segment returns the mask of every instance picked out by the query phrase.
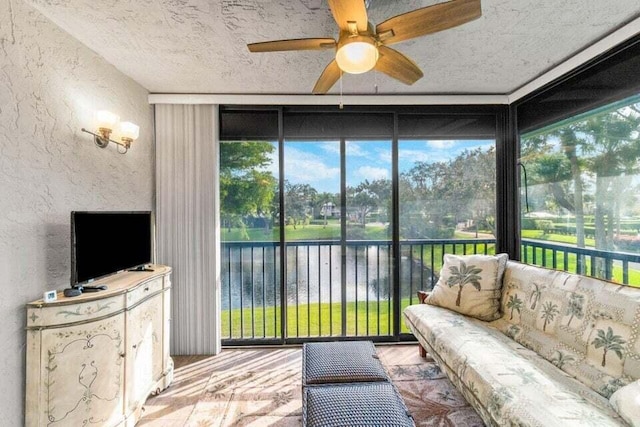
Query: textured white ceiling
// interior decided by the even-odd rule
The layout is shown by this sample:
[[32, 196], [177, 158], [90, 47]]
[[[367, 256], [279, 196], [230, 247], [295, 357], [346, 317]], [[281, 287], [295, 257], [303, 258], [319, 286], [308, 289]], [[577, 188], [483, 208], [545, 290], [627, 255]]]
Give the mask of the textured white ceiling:
[[[325, 66], [333, 58], [333, 51], [249, 53], [245, 44], [275, 39], [337, 36], [337, 30], [325, 0], [287, 0], [269, 1], [247, 0], [26, 0], [54, 22], [153, 93], [283, 94], [308, 94]], [[626, 23], [640, 15], [640, 2], [636, 0], [482, 0], [482, 18], [459, 27], [395, 45], [397, 49], [410, 57], [423, 69], [425, 76], [412, 86], [406, 86], [376, 72], [356, 76], [348, 75], [342, 80], [345, 94], [450, 94], [509, 93]], [[436, 0], [369, 0], [369, 19], [374, 25], [392, 16], [440, 2]], [[338, 93], [340, 84], [336, 84], [330, 93]]]

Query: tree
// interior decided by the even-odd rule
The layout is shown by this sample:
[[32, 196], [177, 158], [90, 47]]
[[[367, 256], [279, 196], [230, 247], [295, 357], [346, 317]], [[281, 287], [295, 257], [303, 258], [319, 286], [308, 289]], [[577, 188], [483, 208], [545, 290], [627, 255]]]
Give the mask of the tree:
[[570, 180], [571, 176], [570, 171], [570, 164], [563, 154], [559, 153], [550, 153], [538, 156], [529, 171], [530, 172], [528, 185], [544, 185], [548, 188], [548, 192], [553, 196], [553, 200], [556, 205], [571, 212], [575, 212], [575, 201], [571, 199], [570, 190], [567, 184]]
[[347, 187], [346, 191], [347, 195], [347, 206], [356, 210], [358, 219], [363, 228], [366, 224], [366, 219], [368, 214], [377, 209], [384, 208], [386, 212], [390, 211], [391, 197], [391, 182], [387, 179], [379, 179], [373, 181], [365, 180], [356, 187]]
[[571, 326], [570, 325], [574, 317], [583, 318], [584, 316], [584, 305], [585, 299], [583, 294], [571, 293], [567, 307], [566, 314], [570, 316], [567, 326]]
[[602, 329], [597, 330], [597, 335], [594, 339], [591, 344], [596, 348], [603, 348], [603, 355], [601, 364], [602, 368], [606, 366], [606, 356], [608, 351], [614, 351], [617, 356], [622, 360], [622, 353], [623, 347], [621, 346], [627, 342], [620, 336], [614, 334], [612, 328], [608, 327], [606, 334]]
[[513, 295], [510, 295], [508, 301], [506, 305], [510, 310], [510, 320], [514, 319], [513, 318], [513, 313], [515, 309], [518, 313], [521, 313], [521, 309], [523, 305], [523, 300], [519, 299], [517, 294]]
[[473, 265], [468, 266], [464, 261], [460, 261], [460, 266], [449, 266], [451, 276], [447, 279], [446, 284], [451, 288], [457, 285], [459, 286], [456, 302], [456, 306], [460, 306], [461, 302], [461, 293], [464, 286], [470, 283], [479, 291], [481, 290], [481, 285], [479, 281], [483, 278], [477, 274], [482, 272], [482, 269]]
[[221, 217], [229, 230], [235, 225], [245, 229], [244, 217], [248, 215], [270, 215], [272, 203], [275, 193], [276, 181], [272, 174], [264, 169], [272, 162], [271, 155], [276, 148], [269, 142], [241, 141], [243, 142], [224, 142], [220, 144], [220, 183]]
[[[620, 185], [620, 181], [637, 172], [638, 168], [637, 160], [640, 156], [640, 143], [638, 133], [640, 125], [640, 120], [636, 112], [624, 114], [619, 110], [606, 113], [593, 116], [581, 123], [580, 129], [585, 135], [589, 143], [586, 147], [586, 151], [589, 156], [587, 163], [590, 169], [596, 176], [595, 201], [595, 230], [596, 248], [609, 251], [614, 251], [613, 240], [616, 220], [616, 204], [620, 199], [614, 196], [616, 192], [623, 193], [626, 185]], [[596, 261], [596, 277], [611, 278], [612, 266], [612, 261], [599, 258]]]
[[332, 216], [334, 209], [338, 206], [340, 202], [338, 194], [331, 193], [327, 192], [323, 192], [316, 195], [316, 208], [319, 214], [323, 217], [324, 221], [324, 228], [327, 224], [327, 218]]
[[317, 190], [308, 184], [292, 184], [286, 180], [285, 185], [285, 211], [288, 219], [290, 217], [294, 230], [299, 223], [305, 224], [304, 223], [311, 214], [316, 200]]
[[542, 309], [541, 318], [544, 319], [543, 327], [543, 331], [546, 331], [546, 327], [548, 323], [554, 320], [555, 316], [559, 313], [558, 306], [550, 301], [548, 301], [543, 304]]
[[[549, 186], [553, 202], [575, 214], [576, 246], [585, 247], [585, 212], [587, 199], [593, 196], [595, 204], [594, 221], [596, 250], [615, 251], [614, 238], [620, 227], [620, 220], [624, 205], [634, 201], [634, 188], [631, 177], [638, 173], [640, 154], [640, 109], [636, 103], [621, 107], [615, 106], [610, 109], [579, 118], [558, 128], [526, 136], [522, 141], [522, 159], [526, 160], [533, 170], [533, 183], [537, 179]], [[612, 261], [599, 257], [595, 262], [596, 276], [611, 279]], [[578, 255], [577, 272], [584, 273], [584, 256]]]
[[[547, 133], [530, 135], [523, 139], [522, 145], [523, 149], [522, 159], [531, 167], [531, 177], [527, 185], [541, 184], [549, 188], [544, 194], [552, 196], [550, 200], [556, 205], [574, 214], [576, 226], [576, 247], [585, 247], [583, 181], [584, 163], [578, 156], [578, 151], [582, 149], [584, 141], [579, 135], [579, 125], [573, 123]], [[577, 265], [578, 273], [584, 273], [584, 255], [578, 255], [578, 261]], [[559, 147], [559, 151], [554, 151], [555, 147]]]
[[400, 208], [401, 223], [401, 232], [405, 238], [451, 238], [457, 222], [472, 220], [478, 225], [492, 233], [495, 231], [495, 148], [484, 149], [480, 148], [464, 151], [450, 161], [432, 162], [416, 162], [411, 169], [400, 175], [400, 197], [402, 204]]
[[[574, 207], [573, 211], [575, 215], [576, 227], [576, 246], [581, 248], [585, 247], [584, 218], [583, 183], [582, 172], [582, 163], [577, 156], [577, 152], [580, 142], [576, 135], [574, 128], [570, 127], [566, 129], [558, 132], [565, 156], [569, 159], [571, 173], [574, 189], [573, 203]], [[583, 255], [579, 255], [578, 272], [580, 274], [584, 272], [582, 270], [585, 266]]]

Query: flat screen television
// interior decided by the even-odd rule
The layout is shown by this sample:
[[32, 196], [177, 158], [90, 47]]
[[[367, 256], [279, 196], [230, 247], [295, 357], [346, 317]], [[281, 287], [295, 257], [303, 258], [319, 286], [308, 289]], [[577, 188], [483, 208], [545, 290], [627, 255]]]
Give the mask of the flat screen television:
[[132, 269], [151, 263], [153, 258], [152, 215], [150, 211], [118, 212], [85, 212], [73, 211], [71, 215], [71, 286], [76, 287], [99, 278], [125, 270]]

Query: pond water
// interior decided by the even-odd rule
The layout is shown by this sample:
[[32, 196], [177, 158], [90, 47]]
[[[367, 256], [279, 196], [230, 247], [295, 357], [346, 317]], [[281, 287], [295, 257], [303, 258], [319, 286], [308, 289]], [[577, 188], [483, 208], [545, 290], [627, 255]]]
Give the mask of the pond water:
[[[222, 258], [222, 308], [273, 306], [280, 304], [280, 249], [273, 246], [254, 246], [249, 245], [223, 245]], [[305, 245], [287, 246], [286, 285], [287, 300], [289, 305], [316, 303], [335, 303], [343, 300], [342, 280], [343, 272], [342, 251], [339, 244], [319, 244]], [[344, 262], [345, 278], [344, 300], [348, 302], [388, 301], [393, 293], [391, 244], [370, 244], [347, 245]], [[419, 260], [403, 256], [400, 263], [401, 283], [401, 297], [407, 297], [418, 289], [428, 289], [432, 287], [431, 269]]]

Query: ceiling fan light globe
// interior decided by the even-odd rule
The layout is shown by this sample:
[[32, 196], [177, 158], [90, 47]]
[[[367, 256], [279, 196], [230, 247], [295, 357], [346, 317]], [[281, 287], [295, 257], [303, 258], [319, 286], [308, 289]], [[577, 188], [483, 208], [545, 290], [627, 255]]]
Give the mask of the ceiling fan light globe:
[[379, 56], [378, 49], [372, 41], [368, 40], [357, 40], [350, 42], [346, 42], [339, 47], [336, 53], [336, 61], [342, 71], [352, 74], [359, 74], [364, 73], [374, 68], [377, 62]]

